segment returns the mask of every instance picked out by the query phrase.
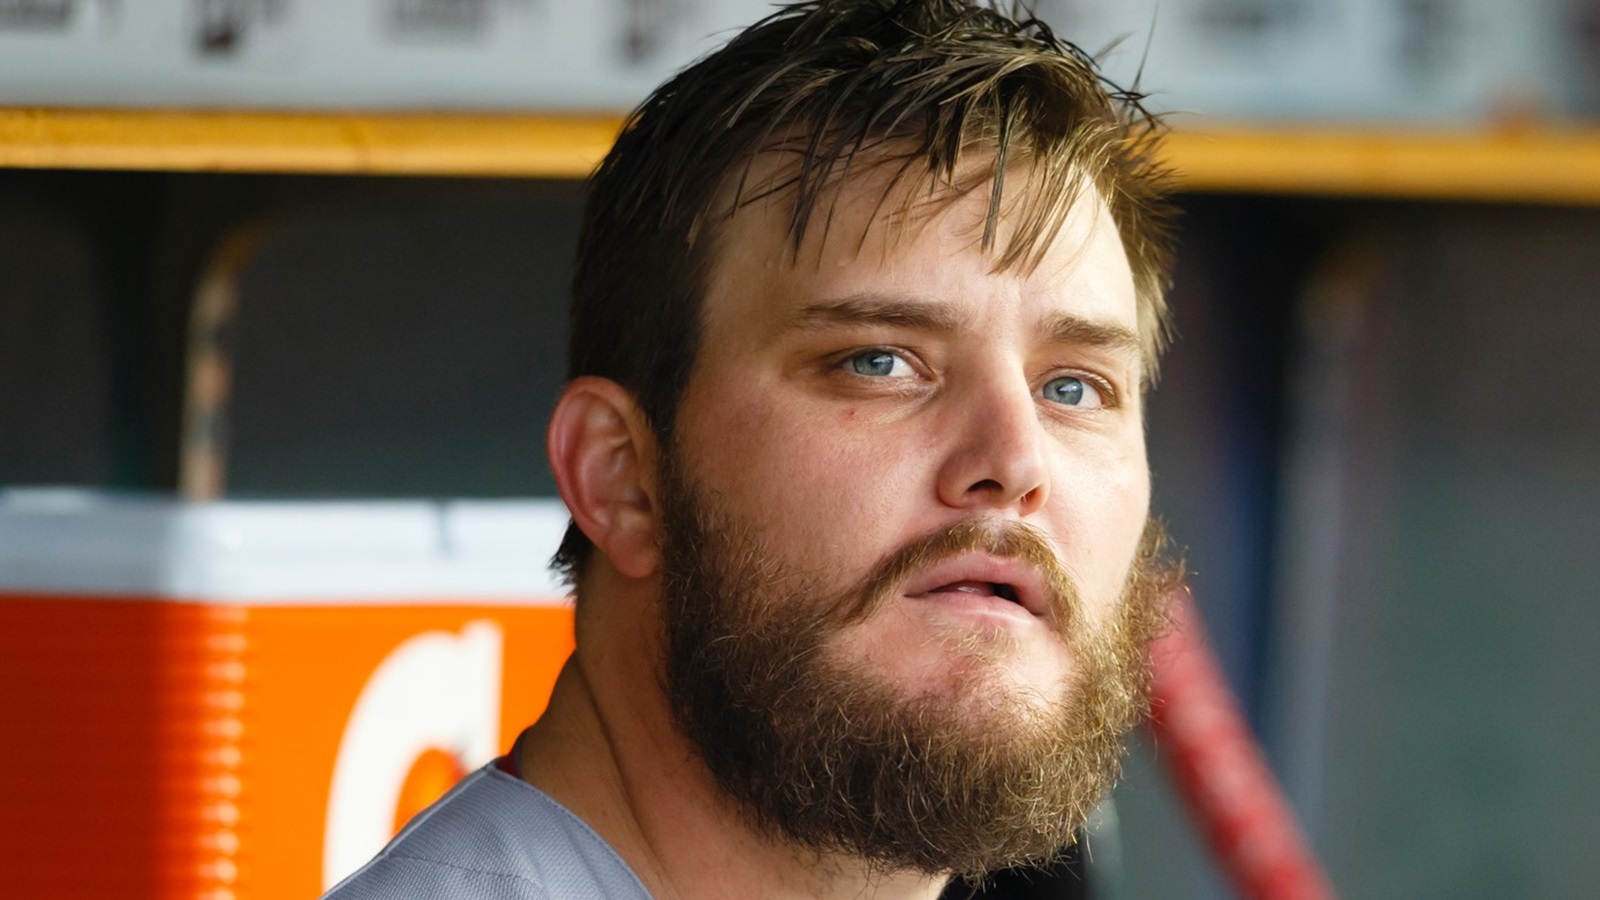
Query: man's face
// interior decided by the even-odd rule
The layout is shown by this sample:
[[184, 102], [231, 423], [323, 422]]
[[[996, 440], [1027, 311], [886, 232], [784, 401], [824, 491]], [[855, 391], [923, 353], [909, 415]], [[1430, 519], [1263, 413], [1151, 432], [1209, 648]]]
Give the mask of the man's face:
[[[954, 200], [917, 206], [893, 229], [878, 215], [886, 181], [865, 177], [841, 189], [829, 226], [814, 225], [797, 257], [786, 235], [788, 208], [776, 199], [747, 206], [723, 226], [709, 281], [696, 367], [678, 413], [676, 440], [664, 455], [668, 676], [678, 716], [721, 783], [763, 823], [805, 844], [868, 856], [889, 867], [974, 871], [1053, 850], [1103, 789], [1116, 758], [1116, 737], [1138, 711], [1141, 649], [1162, 582], [1134, 570], [1149, 507], [1134, 286], [1116, 229], [1098, 199], [1080, 202], [1035, 268], [1003, 271], [978, 244], [989, 193], [984, 186]], [[901, 818], [885, 809], [921, 805]], [[1010, 236], [1002, 217], [999, 246]]]

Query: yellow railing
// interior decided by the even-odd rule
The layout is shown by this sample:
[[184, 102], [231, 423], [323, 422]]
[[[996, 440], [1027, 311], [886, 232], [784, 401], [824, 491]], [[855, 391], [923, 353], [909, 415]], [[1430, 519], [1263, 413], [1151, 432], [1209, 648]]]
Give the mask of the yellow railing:
[[[582, 177], [600, 159], [621, 123], [618, 114], [516, 114], [309, 113], [50, 109], [0, 109], [0, 167], [453, 176]], [[1167, 143], [1168, 162], [1179, 172], [1184, 189], [1198, 191], [1398, 197], [1600, 205], [1600, 127], [1529, 128], [1518, 130], [1438, 130], [1313, 126], [1212, 125], [1174, 130]]]

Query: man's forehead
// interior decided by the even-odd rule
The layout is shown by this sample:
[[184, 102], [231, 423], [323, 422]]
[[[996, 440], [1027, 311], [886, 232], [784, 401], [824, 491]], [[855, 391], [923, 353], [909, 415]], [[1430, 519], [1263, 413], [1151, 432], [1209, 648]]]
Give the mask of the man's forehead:
[[[781, 142], [756, 154], [732, 172], [722, 192], [722, 218], [716, 250], [726, 249], [727, 236], [758, 237], [792, 266], [820, 265], [824, 256], [837, 261], [865, 256], [881, 261], [929, 228], [936, 227], [992, 256], [997, 270], [1019, 268], [1025, 272], [1039, 263], [1058, 237], [1078, 246], [1087, 242], [1089, 228], [1116, 228], [1104, 199], [1090, 177], [1075, 177], [1068, 182], [1069, 198], [1044, 197], [1036, 193], [1043, 188], [1027, 160], [1012, 162], [1004, 172], [995, 172], [993, 150], [974, 149], [950, 172], [935, 172], [924, 159], [895, 152], [898, 146], [888, 143], [848, 155], [827, 173], [803, 175], [805, 151], [791, 142]], [[822, 178], [822, 184], [807, 184], [803, 177]]]
[[[1006, 242], [1017, 228], [1016, 203], [1001, 197], [998, 238], [990, 248], [981, 246], [991, 198], [988, 182], [935, 183], [928, 174], [896, 178], [881, 165], [857, 168], [860, 178], [838, 177], [797, 247], [792, 236], [793, 200], [785, 180], [786, 163], [781, 157], [752, 168], [749, 198], [721, 229], [713, 256], [705, 314], [713, 331], [733, 326], [761, 344], [797, 330], [876, 325], [955, 333], [991, 327], [999, 314], [1029, 322], [1034, 336], [1043, 342], [1093, 343], [1142, 361], [1133, 280], [1113, 220], [1096, 192], [1071, 206], [1033, 265], [1000, 265]], [[1029, 189], [1025, 172], [1007, 182], [1007, 193]]]

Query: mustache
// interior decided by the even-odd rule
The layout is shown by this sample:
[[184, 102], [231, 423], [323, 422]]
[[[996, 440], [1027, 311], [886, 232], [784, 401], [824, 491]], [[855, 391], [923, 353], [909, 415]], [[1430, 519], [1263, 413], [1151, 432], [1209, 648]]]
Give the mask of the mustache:
[[1082, 613], [1076, 585], [1060, 561], [1052, 543], [1038, 528], [1017, 521], [963, 520], [915, 539], [889, 554], [853, 586], [842, 593], [835, 609], [840, 624], [851, 624], [872, 616], [894, 600], [894, 589], [918, 571], [945, 559], [966, 553], [981, 553], [1020, 561], [1034, 569], [1042, 578], [1048, 603], [1059, 628], [1070, 627]]

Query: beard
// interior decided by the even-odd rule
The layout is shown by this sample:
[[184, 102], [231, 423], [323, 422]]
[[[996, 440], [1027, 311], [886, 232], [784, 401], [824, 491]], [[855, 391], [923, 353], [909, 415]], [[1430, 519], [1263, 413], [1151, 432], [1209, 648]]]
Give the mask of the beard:
[[[998, 868], [1049, 861], [1074, 842], [1078, 830], [1119, 774], [1126, 733], [1147, 715], [1149, 679], [1144, 650], [1166, 621], [1164, 599], [1181, 580], [1181, 565], [1167, 561], [1163, 528], [1149, 522], [1119, 603], [1109, 620], [1094, 628], [1047, 538], [1025, 524], [966, 522], [925, 535], [889, 555], [854, 584], [830, 591], [827, 570], [806, 569], [778, 559], [764, 544], [760, 534], [712, 505], [669, 457], [662, 465], [664, 675], [676, 725], [696, 748], [721, 791], [751, 827], [799, 849], [861, 858], [873, 872], [905, 871], [976, 878]], [[1072, 660], [1073, 675], [1051, 695], [1013, 685], [998, 670], [1010, 645], [977, 638], [954, 645], [950, 690], [915, 692], [841, 661], [831, 649], [840, 633], [898, 601], [896, 590], [909, 575], [941, 559], [969, 550], [1019, 558], [1043, 574], [1055, 613], [1052, 621]]]

